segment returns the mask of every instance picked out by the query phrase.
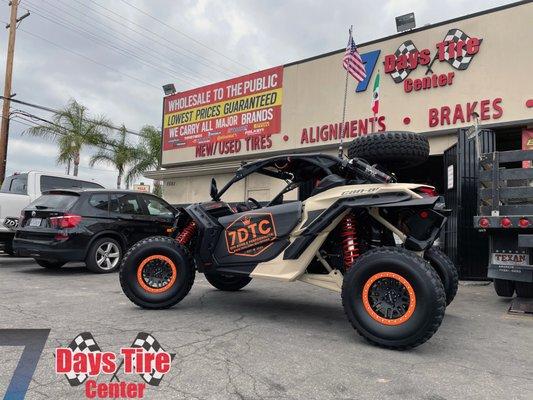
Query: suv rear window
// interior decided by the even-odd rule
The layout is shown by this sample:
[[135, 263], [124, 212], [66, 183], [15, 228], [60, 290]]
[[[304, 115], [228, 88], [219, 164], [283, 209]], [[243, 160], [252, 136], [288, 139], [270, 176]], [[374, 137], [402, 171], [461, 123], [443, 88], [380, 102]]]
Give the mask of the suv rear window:
[[3, 183], [0, 191], [5, 192], [19, 194], [27, 194], [27, 178], [28, 178], [27, 174], [20, 174], [18, 175], [14, 175], [6, 178]]
[[79, 198], [79, 196], [74, 194], [71, 195], [67, 194], [45, 194], [40, 197], [30, 204], [27, 208], [36, 209], [41, 209], [60, 210], [65, 211], [69, 209]]
[[102, 186], [96, 183], [92, 182], [88, 182], [80, 180], [60, 177], [48, 176], [43, 175], [40, 179], [41, 192], [56, 189], [64, 189], [79, 188], [86, 189], [103, 188]]

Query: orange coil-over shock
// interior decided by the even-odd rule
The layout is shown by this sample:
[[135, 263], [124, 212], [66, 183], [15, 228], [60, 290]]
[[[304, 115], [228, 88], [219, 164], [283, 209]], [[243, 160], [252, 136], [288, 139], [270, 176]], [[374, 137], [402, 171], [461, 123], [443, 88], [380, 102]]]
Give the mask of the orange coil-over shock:
[[187, 223], [187, 224], [176, 238], [176, 240], [179, 244], [184, 245], [188, 244], [191, 239], [196, 232], [197, 228], [197, 227], [196, 223], [192, 220]]
[[353, 213], [349, 213], [340, 221], [340, 235], [342, 244], [343, 254], [343, 258], [344, 264], [346, 271], [350, 269], [352, 265], [360, 254], [359, 243], [357, 237], [357, 223], [355, 215]]

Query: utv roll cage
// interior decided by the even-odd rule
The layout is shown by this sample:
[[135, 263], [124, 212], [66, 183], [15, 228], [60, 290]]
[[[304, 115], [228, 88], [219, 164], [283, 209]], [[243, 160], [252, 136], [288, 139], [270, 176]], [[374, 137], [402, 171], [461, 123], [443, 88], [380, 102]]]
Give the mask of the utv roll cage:
[[258, 173], [275, 178], [287, 181], [287, 187], [280, 192], [271, 202], [272, 203], [281, 195], [295, 188], [302, 183], [312, 179], [318, 180], [330, 175], [348, 176], [352, 178], [358, 177], [373, 183], [383, 183], [394, 182], [395, 178], [370, 165], [363, 160], [357, 158], [349, 159], [342, 159], [336, 156], [319, 153], [312, 153], [308, 154], [293, 154], [271, 157], [248, 163], [243, 163], [229, 182], [219, 191], [213, 196], [213, 200], [218, 201], [225, 192], [235, 183], [254, 173]]
[[326, 176], [338, 171], [341, 160], [334, 156], [314, 153], [302, 155], [296, 154], [270, 157], [252, 162], [242, 164], [233, 177], [217, 194], [215, 200], [219, 200], [222, 195], [235, 183], [254, 173], [258, 173], [275, 178], [295, 183], [299, 183], [315, 177]]

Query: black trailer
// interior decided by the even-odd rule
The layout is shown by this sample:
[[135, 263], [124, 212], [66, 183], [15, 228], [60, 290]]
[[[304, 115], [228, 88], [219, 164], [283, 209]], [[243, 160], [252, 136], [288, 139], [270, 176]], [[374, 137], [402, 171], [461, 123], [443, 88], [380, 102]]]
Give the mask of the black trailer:
[[532, 263], [533, 245], [533, 168], [523, 168], [522, 162], [533, 160], [533, 150], [516, 150], [486, 153], [482, 154], [479, 162], [478, 213], [474, 218], [474, 226], [488, 234], [489, 238], [489, 254], [488, 277], [493, 279], [496, 292], [499, 296], [510, 297], [515, 293], [520, 297], [533, 297], [533, 267]]

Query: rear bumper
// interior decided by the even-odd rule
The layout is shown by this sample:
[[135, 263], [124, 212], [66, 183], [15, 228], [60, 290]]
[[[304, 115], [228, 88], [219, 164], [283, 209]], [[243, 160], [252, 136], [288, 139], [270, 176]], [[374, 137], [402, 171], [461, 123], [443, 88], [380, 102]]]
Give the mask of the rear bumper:
[[515, 266], [501, 265], [489, 264], [488, 268], [488, 272], [487, 277], [495, 279], [502, 279], [515, 281], [528, 282], [533, 282], [533, 265], [523, 266]]
[[[500, 228], [490, 228], [486, 230], [489, 235], [490, 241], [489, 263], [487, 274], [488, 278], [527, 282], [533, 282], [533, 252], [533, 230], [530, 228], [521, 229], [515, 228], [508, 229]], [[516, 263], [516, 265], [506, 265], [498, 264], [496, 259], [491, 255], [494, 253], [513, 254], [524, 255], [526, 259], [525, 265], [518, 265], [521, 263]], [[505, 264], [513, 264], [511, 263], [502, 263]]]
[[16, 238], [13, 241], [13, 249], [15, 253], [20, 256], [38, 258], [49, 260], [54, 260], [67, 262], [72, 261], [83, 261], [85, 257], [85, 248], [81, 249], [73, 248], [70, 240], [62, 241], [43, 242], [39, 241]]

